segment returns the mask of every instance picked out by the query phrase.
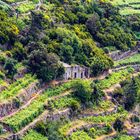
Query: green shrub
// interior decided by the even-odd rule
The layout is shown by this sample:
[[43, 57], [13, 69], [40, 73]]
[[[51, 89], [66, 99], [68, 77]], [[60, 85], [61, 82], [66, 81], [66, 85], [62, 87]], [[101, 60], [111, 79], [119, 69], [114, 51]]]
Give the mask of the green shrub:
[[74, 96], [78, 98], [82, 103], [86, 103], [91, 100], [92, 90], [90, 83], [91, 82], [80, 80], [76, 82], [75, 82], [73, 86], [74, 88]]

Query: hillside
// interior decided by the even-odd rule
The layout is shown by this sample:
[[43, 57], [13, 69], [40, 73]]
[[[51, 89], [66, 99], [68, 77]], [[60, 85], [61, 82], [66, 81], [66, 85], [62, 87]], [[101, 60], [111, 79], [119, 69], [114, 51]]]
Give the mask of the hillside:
[[119, 7], [120, 11], [121, 14], [124, 15], [136, 14], [140, 14], [140, 1], [138, 0], [105, 0], [105, 2], [107, 2]]
[[140, 12], [139, 8], [140, 4], [139, 0], [98, 0], [96, 1], [88, 0], [0, 0], [0, 140], [94, 140], [132, 140], [139, 139], [140, 134], [139, 130], [140, 126], [140, 110], [139, 106], [140, 100], [140, 46], [139, 42], [140, 36]]

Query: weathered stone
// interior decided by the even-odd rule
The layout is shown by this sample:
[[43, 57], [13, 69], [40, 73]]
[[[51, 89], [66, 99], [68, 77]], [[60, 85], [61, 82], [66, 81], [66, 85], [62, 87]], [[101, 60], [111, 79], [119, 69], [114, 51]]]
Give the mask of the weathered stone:
[[35, 96], [35, 95], [38, 91], [39, 86], [38, 82], [36, 82], [31, 84], [26, 88], [21, 90], [20, 90], [18, 95], [15, 97], [11, 99], [4, 103], [1, 103], [0, 106], [0, 117], [3, 117], [9, 115], [18, 109], [19, 107], [17, 104], [17, 100], [21, 105], [27, 102], [34, 96]]
[[127, 57], [129, 57], [137, 53], [138, 53], [138, 49], [136, 46], [136, 49], [127, 51], [125, 52], [116, 51], [109, 54], [108, 55], [115, 61], [123, 59]]

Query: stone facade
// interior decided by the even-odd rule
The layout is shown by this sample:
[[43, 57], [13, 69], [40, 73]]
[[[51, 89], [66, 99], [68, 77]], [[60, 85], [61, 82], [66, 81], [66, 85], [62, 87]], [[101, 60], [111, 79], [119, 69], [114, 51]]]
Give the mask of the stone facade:
[[69, 65], [65, 63], [62, 63], [65, 69], [65, 74], [64, 72], [63, 78], [66, 80], [72, 79], [83, 78], [89, 78], [90, 76], [90, 69], [88, 67], [76, 65]]

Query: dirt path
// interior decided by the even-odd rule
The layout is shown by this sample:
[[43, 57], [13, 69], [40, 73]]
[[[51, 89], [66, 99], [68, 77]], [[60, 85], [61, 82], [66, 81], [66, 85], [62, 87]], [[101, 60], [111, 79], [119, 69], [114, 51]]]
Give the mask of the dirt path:
[[[7, 118], [11, 117], [23, 109], [27, 108], [31, 103], [32, 101], [33, 103], [33, 99], [34, 100], [42, 93], [46, 90], [46, 87], [44, 87], [44, 88], [38, 91], [36, 95], [32, 98], [25, 104], [19, 108], [19, 109], [7, 116], [0, 118], [0, 121], [2, 121]], [[44, 102], [44, 105], [47, 105], [49, 99], [50, 100], [55, 100], [62, 97], [66, 96], [72, 93], [72, 90], [68, 90], [70, 91], [67, 91], [59, 95], [51, 97], [52, 98], [45, 99], [47, 100], [45, 104]]]
[[135, 138], [140, 136], [140, 123], [139, 123], [130, 129], [129, 128], [127, 134], [135, 137]]
[[[24, 135], [27, 131], [35, 126], [37, 122], [42, 121], [40, 120], [45, 120], [50, 116], [49, 112], [50, 114], [49, 110], [45, 110], [43, 113], [36, 118], [30, 123], [23, 128], [18, 132], [15, 134], [14, 135], [20, 136]], [[68, 90], [70, 91], [67, 91], [57, 96], [55, 96], [47, 99], [50, 100], [55, 100], [68, 95], [72, 93], [72, 90]], [[67, 109], [61, 110], [63, 111], [59, 111], [56, 113], [60, 114], [68, 110], [69, 111], [68, 107]], [[31, 102], [30, 100], [24, 107], [24, 108], [28, 106]], [[11, 113], [11, 116], [17, 113], [17, 112], [21, 110], [22, 109], [18, 110], [18, 111], [13, 113], [12, 115]], [[1, 120], [1, 121], [6, 118], [6, 117], [2, 119]], [[7, 137], [11, 137], [13, 134], [10, 136]], [[10, 117], [10, 116], [6, 116], [9, 117]], [[46, 103], [47, 105], [47, 102]], [[23, 110], [23, 107], [22, 108]]]
[[59, 95], [48, 98], [48, 100], [56, 100], [60, 98], [71, 94], [73, 90], [69, 90], [67, 91], [66, 91]]

